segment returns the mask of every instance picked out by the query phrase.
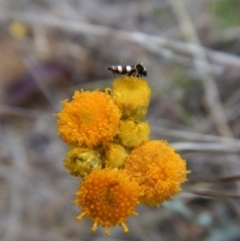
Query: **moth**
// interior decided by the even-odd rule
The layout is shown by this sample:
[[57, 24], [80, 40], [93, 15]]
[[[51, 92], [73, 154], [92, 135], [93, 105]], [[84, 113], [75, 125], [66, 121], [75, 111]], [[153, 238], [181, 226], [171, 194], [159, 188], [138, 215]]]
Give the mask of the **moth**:
[[108, 66], [107, 69], [108, 70], [112, 72], [114, 76], [117, 75], [121, 75], [134, 76], [138, 77], [147, 76], [148, 74], [147, 70], [146, 69], [143, 65], [139, 63], [140, 64], [130, 66], [130, 65], [123, 66], [119, 65], [115, 66]]

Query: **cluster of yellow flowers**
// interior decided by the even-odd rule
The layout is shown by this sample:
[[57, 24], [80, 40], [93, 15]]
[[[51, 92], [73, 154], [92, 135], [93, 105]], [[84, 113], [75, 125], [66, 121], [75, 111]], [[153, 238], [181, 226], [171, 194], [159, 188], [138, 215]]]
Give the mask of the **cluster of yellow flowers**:
[[181, 184], [187, 180], [186, 175], [188, 173], [185, 162], [165, 140], [149, 140], [150, 128], [148, 122], [142, 120], [147, 112], [151, 91], [146, 81], [140, 78], [127, 76], [114, 79], [113, 88], [101, 92], [97, 90], [91, 92], [87, 91], [75, 91], [71, 101], [63, 100], [63, 108], [58, 114], [58, 132], [69, 146], [70, 149], [64, 162], [65, 166], [73, 176], [82, 177], [74, 202], [81, 209], [81, 213], [76, 220], [81, 220], [84, 216], [90, 218], [94, 223], [91, 230], [96, 231], [98, 225], [103, 226], [107, 235], [109, 235], [108, 228], [118, 225], [123, 227], [124, 232], [129, 231], [126, 224], [128, 216], [137, 215], [135, 208], [139, 203], [158, 206], [163, 202], [170, 199], [180, 191]]

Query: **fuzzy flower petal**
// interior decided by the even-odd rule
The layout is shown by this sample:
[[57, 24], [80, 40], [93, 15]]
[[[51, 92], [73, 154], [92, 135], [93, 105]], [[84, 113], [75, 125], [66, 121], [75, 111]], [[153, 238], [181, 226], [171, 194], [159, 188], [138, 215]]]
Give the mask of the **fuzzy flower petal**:
[[113, 86], [113, 97], [115, 100], [115, 102], [122, 112], [122, 117], [123, 119], [132, 118], [135, 120], [139, 120], [141, 119], [146, 115], [151, 93], [150, 89], [146, 81], [137, 77], [130, 76], [126, 76], [123, 78], [119, 78], [115, 79]]
[[187, 180], [186, 175], [187, 172], [186, 167], [186, 162], [176, 153], [172, 147], [168, 145], [166, 141], [148, 141], [142, 145], [132, 151], [125, 162], [125, 168], [131, 176], [135, 178], [140, 185], [144, 194], [140, 199], [140, 201], [148, 205], [155, 205], [157, 206], [161, 203], [170, 199], [180, 191], [181, 184]]
[[100, 92], [96, 90], [92, 92], [75, 91], [72, 101], [68, 102], [67, 101], [63, 101], [64, 108], [57, 114], [59, 118], [58, 123], [58, 132], [62, 137], [65, 142], [72, 146], [82, 146], [93, 147], [103, 142], [112, 140], [118, 129], [118, 125], [121, 113], [117, 106], [114, 103], [112, 99], [107, 92]]
[[108, 236], [109, 234], [108, 228], [117, 225], [119, 225], [123, 227], [124, 232], [128, 232], [128, 229], [126, 225], [126, 221], [127, 217], [133, 215], [138, 215], [134, 210], [138, 203], [139, 193], [139, 186], [135, 181], [131, 180], [129, 176], [125, 171], [121, 170], [111, 169], [107, 168], [105, 169], [92, 171], [80, 184], [80, 186], [76, 194], [77, 196], [74, 202], [76, 204], [80, 207], [82, 212], [77, 218], [77, 220], [81, 220], [85, 216], [93, 220], [94, 224], [92, 228], [92, 232], [96, 231], [98, 225], [105, 227], [105, 232]]

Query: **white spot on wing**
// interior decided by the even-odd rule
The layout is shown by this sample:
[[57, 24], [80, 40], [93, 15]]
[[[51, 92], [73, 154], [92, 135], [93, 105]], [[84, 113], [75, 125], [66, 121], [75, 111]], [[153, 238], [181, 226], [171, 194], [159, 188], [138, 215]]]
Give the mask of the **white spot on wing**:
[[117, 68], [120, 74], [122, 71], [122, 66], [118, 65]]
[[127, 73], [128, 71], [129, 73], [132, 69], [132, 67], [130, 66], [126, 66]]

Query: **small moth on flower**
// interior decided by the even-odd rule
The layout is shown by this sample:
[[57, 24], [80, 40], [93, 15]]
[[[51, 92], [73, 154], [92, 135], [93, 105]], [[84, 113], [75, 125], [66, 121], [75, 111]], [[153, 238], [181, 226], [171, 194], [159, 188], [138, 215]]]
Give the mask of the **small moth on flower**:
[[138, 65], [131, 65], [133, 66], [128, 65], [124, 66], [119, 65], [115, 66], [109, 66], [108, 65], [107, 70], [109, 70], [113, 73], [114, 77], [116, 73], [116, 75], [120, 75], [134, 76], [138, 77], [147, 76], [148, 74], [148, 73], [145, 67], [141, 64], [136, 64]]

